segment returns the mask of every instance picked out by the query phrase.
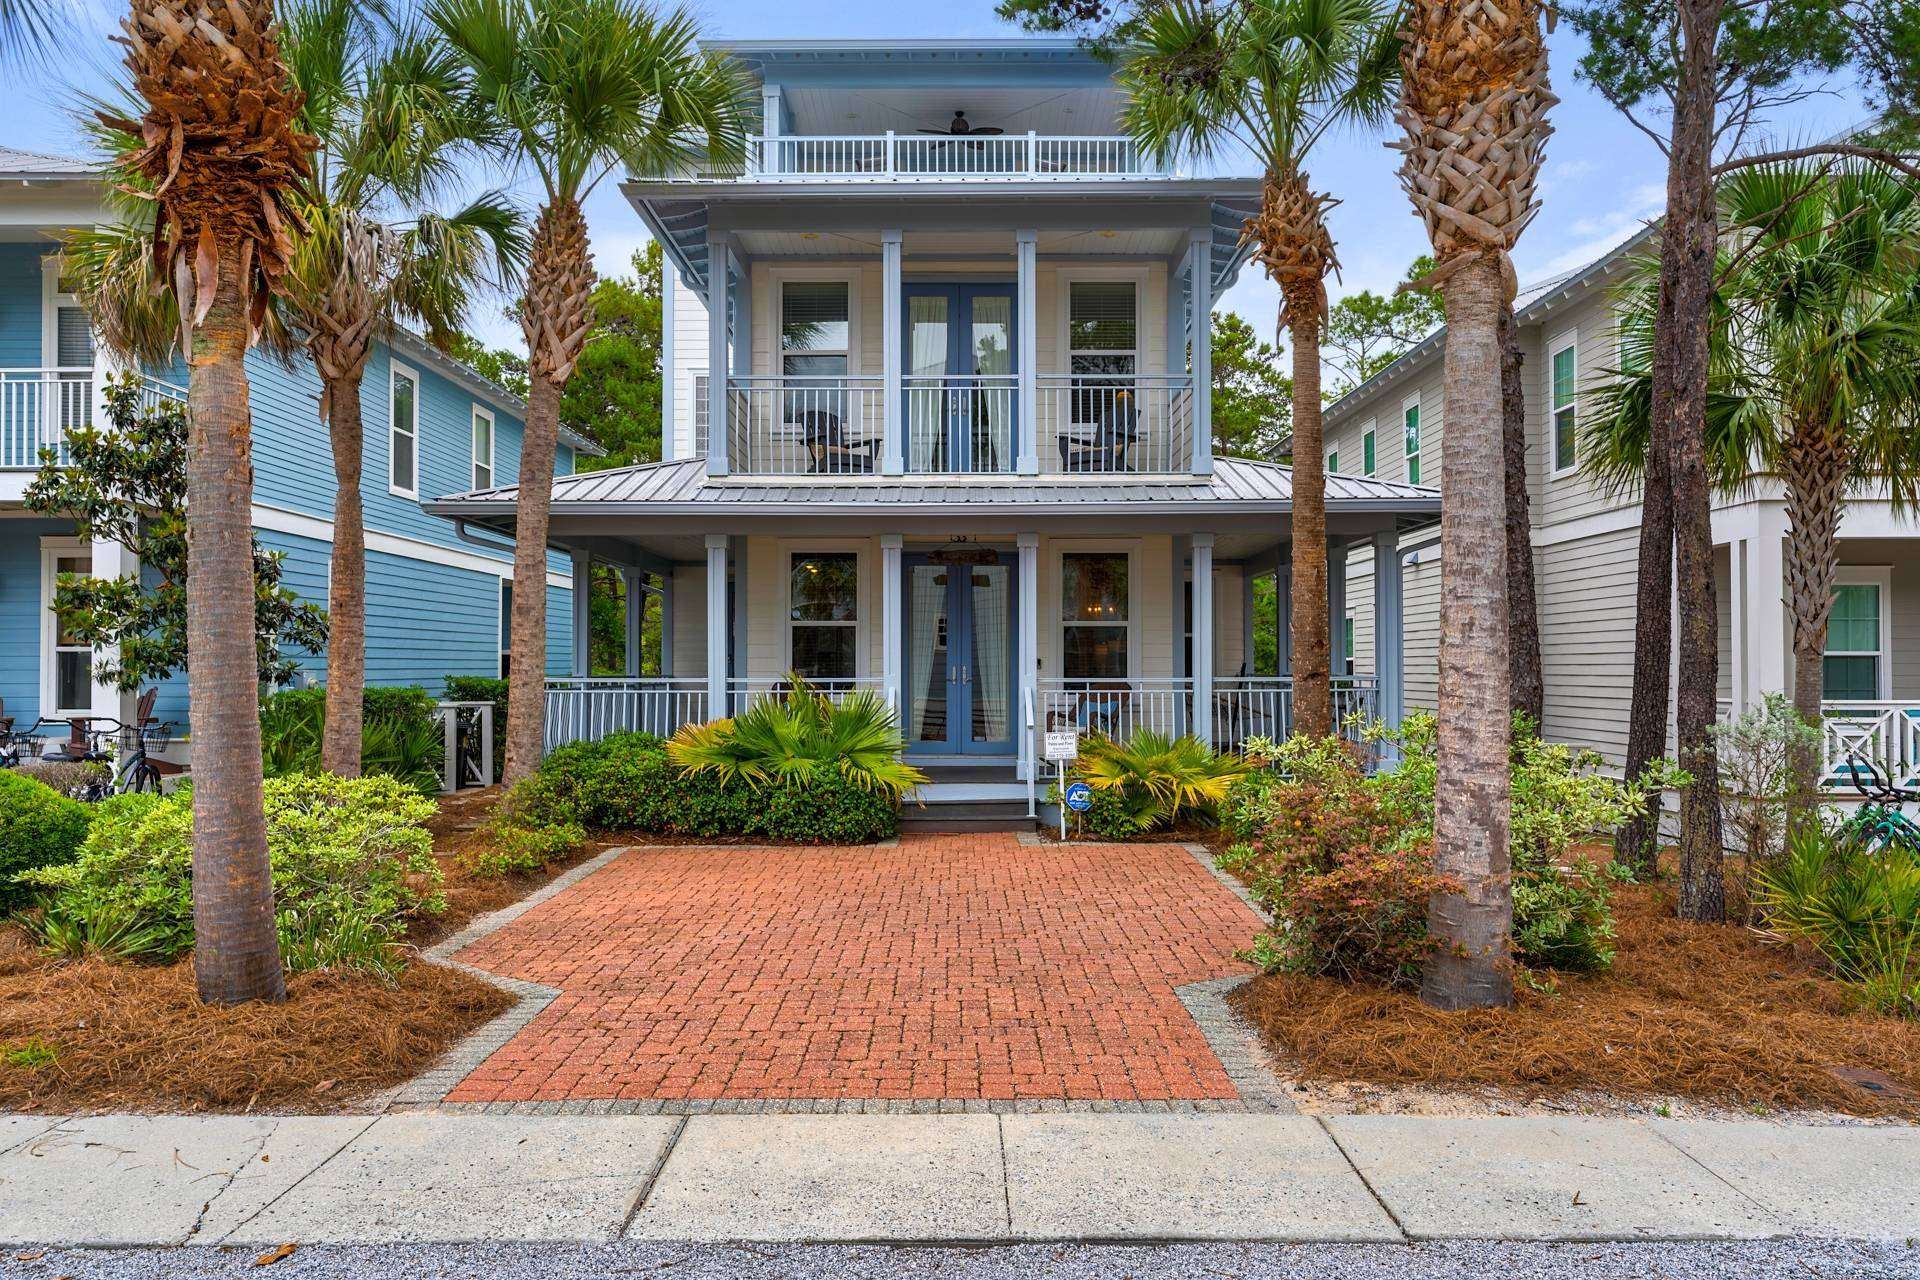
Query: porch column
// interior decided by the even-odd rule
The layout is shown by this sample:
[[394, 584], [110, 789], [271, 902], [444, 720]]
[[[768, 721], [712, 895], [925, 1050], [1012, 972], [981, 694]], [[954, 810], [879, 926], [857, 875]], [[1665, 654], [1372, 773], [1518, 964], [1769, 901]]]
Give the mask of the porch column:
[[[1019, 750], [1020, 777], [1024, 780], [1037, 778], [1036, 734], [1039, 728], [1038, 715], [1039, 627], [1038, 604], [1039, 597], [1038, 532], [1016, 534], [1018, 560], [1017, 579], [1018, 598], [1016, 659], [1022, 711], [1016, 721], [1021, 738]], [[1031, 709], [1035, 715], [1034, 727], [1029, 729], [1026, 714]]]
[[1401, 723], [1404, 707], [1404, 626], [1402, 566], [1396, 531], [1389, 530], [1376, 533], [1373, 538], [1374, 630], [1377, 718], [1389, 728], [1397, 728]]
[[1345, 628], [1346, 600], [1346, 548], [1344, 540], [1329, 538], [1327, 544], [1327, 557], [1328, 607], [1330, 634], [1330, 674], [1337, 677], [1345, 674], [1344, 661], [1354, 656], [1346, 652]]
[[904, 355], [903, 282], [903, 230], [884, 230], [882, 234], [883, 407], [882, 411], [883, 437], [881, 468], [883, 475], [899, 475], [904, 472], [906, 421], [903, 381]]
[[[96, 539], [89, 544], [91, 574], [96, 578], [112, 580], [141, 574], [139, 561], [125, 545], [115, 541]], [[131, 723], [140, 690], [123, 695], [111, 684], [94, 680], [92, 686], [90, 705], [92, 714]], [[102, 661], [119, 659], [119, 646], [95, 648], [90, 664], [96, 669]], [[96, 383], [95, 397], [100, 396], [101, 383]], [[19, 727], [24, 732], [26, 726], [23, 722]], [[104, 403], [96, 398], [96, 406]]]
[[708, 273], [706, 298], [708, 317], [708, 414], [707, 469], [711, 476], [725, 476], [729, 470], [729, 431], [727, 422], [729, 359], [729, 279], [732, 255], [727, 237], [710, 234], [708, 240]]
[[1170, 257], [1167, 274], [1168, 286], [1166, 292], [1166, 360], [1165, 371], [1169, 377], [1177, 378], [1187, 373], [1187, 324], [1189, 307], [1183, 284], [1189, 258], [1184, 253]]
[[660, 574], [661, 584], [658, 599], [660, 614], [660, 649], [659, 674], [663, 677], [675, 676], [674, 649], [674, 586], [676, 574], [671, 564]]
[[722, 718], [727, 712], [728, 645], [729, 617], [727, 606], [728, 535], [721, 533], [705, 534], [706, 574], [707, 720]]
[[903, 535], [895, 533], [880, 535], [880, 545], [882, 665], [881, 676], [883, 695], [904, 724], [903, 679]]
[[730, 541], [730, 560], [732, 567], [732, 632], [723, 650], [728, 656], [730, 677], [749, 678], [754, 673], [751, 658], [751, 619], [750, 563], [748, 537], [735, 535]]
[[1197, 475], [1210, 475], [1213, 469], [1211, 423], [1211, 329], [1212, 285], [1210, 266], [1212, 234], [1210, 229], [1194, 233], [1188, 250], [1190, 279], [1188, 336], [1191, 344], [1192, 395], [1193, 413], [1192, 472]]
[[1039, 322], [1037, 299], [1037, 230], [1018, 230], [1016, 235], [1017, 281], [1016, 319], [1016, 366], [1017, 380], [1016, 429], [1019, 434], [1018, 470], [1022, 474], [1038, 474], [1039, 468], [1037, 373], [1037, 337]]
[[1730, 718], [1738, 718], [1746, 708], [1746, 664], [1745, 653], [1747, 645], [1746, 594], [1747, 559], [1750, 554], [1750, 539], [1735, 537], [1727, 543], [1729, 562], [1729, 607], [1730, 633], [1727, 638], [1729, 655]]
[[1214, 653], [1213, 560], [1215, 536], [1210, 532], [1192, 533], [1193, 631], [1193, 732], [1210, 745], [1214, 740], [1213, 689]]
[[644, 634], [644, 616], [646, 604], [645, 575], [633, 568], [622, 568], [622, 579], [624, 591], [626, 640], [625, 647], [624, 674], [630, 678], [640, 677], [643, 670], [641, 647]]
[[1784, 550], [1785, 523], [1783, 514], [1763, 507], [1759, 514], [1757, 532], [1745, 561], [1748, 573], [1744, 591], [1749, 641], [1744, 665], [1746, 705], [1758, 705], [1765, 692], [1789, 692], [1788, 648], [1789, 620], [1784, 598], [1785, 581]]
[[575, 550], [571, 554], [572, 576], [572, 605], [573, 637], [572, 674], [577, 677], [591, 677], [593, 673], [591, 662], [591, 617], [592, 561], [590, 554]]

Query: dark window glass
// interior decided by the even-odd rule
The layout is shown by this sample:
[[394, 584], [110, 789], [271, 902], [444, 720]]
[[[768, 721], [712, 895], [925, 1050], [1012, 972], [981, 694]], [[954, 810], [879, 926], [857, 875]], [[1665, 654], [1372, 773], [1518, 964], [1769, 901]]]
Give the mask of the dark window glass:
[[790, 564], [790, 594], [791, 654], [793, 669], [810, 679], [847, 680], [855, 677], [858, 606], [858, 559], [854, 553], [793, 554]]

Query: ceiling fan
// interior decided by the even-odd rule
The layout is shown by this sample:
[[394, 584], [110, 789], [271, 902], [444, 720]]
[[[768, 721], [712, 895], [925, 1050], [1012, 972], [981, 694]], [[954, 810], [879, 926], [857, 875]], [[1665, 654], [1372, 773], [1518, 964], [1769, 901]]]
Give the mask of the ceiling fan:
[[956, 109], [952, 120], [945, 129], [927, 128], [918, 129], [919, 133], [951, 137], [973, 137], [996, 136], [1004, 133], [1004, 129], [989, 126], [973, 127], [965, 117], [963, 110]]

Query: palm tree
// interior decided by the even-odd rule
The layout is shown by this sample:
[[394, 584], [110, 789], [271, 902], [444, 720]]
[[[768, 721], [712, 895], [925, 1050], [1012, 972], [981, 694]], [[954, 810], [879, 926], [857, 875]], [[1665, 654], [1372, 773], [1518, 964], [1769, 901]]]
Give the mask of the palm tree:
[[289, 268], [300, 223], [292, 192], [311, 176], [314, 139], [297, 129], [300, 99], [281, 56], [271, 6], [261, 0], [232, 0], [217, 6], [178, 0], [135, 0], [123, 26], [127, 65], [142, 108], [138, 120], [113, 116], [104, 123], [141, 140], [126, 165], [146, 183], [156, 209], [152, 245], [154, 276], [173, 292], [189, 362], [188, 583], [189, 692], [194, 718], [193, 867], [196, 980], [201, 999], [221, 1003], [285, 998], [266, 842], [255, 643], [249, 388], [244, 359]]
[[1435, 842], [1436, 869], [1459, 887], [1430, 902], [1430, 930], [1436, 946], [1423, 974], [1423, 998], [1442, 1008], [1483, 1007], [1511, 1002], [1510, 715], [1500, 312], [1511, 305], [1516, 285], [1509, 253], [1537, 208], [1534, 193], [1554, 98], [1549, 89], [1540, 0], [1412, 0], [1405, 13], [1399, 118], [1405, 132], [1400, 179], [1426, 226], [1437, 265], [1423, 284], [1442, 285], [1447, 327], [1444, 381], [1447, 416], [1442, 481], [1443, 612], [1440, 637]]
[[1293, 376], [1292, 671], [1297, 730], [1318, 738], [1333, 732], [1320, 343], [1328, 311], [1325, 278], [1339, 267], [1325, 215], [1334, 198], [1313, 190], [1304, 166], [1315, 144], [1339, 125], [1385, 123], [1398, 73], [1398, 47], [1388, 9], [1374, 0], [1247, 0], [1235, 6], [1211, 5], [1205, 0], [1173, 0], [1145, 15], [1126, 50], [1119, 79], [1129, 95], [1124, 126], [1142, 145], [1164, 159], [1181, 152], [1206, 157], [1237, 143], [1254, 153], [1265, 170], [1261, 208], [1241, 232], [1283, 294], [1279, 322], [1291, 335]]
[[[1837, 573], [1839, 528], [1850, 486], [1879, 483], [1899, 509], [1920, 496], [1920, 191], [1886, 170], [1858, 165], [1837, 172], [1828, 164], [1788, 163], [1739, 171], [1721, 181], [1718, 224], [1723, 228], [1710, 307], [1706, 452], [1709, 476], [1722, 493], [1738, 491], [1760, 474], [1775, 474], [1785, 487], [1789, 529], [1784, 568], [1792, 631], [1794, 707], [1812, 725], [1821, 719], [1826, 641]], [[1644, 464], [1651, 406], [1654, 268], [1643, 268], [1623, 311], [1623, 367], [1602, 384], [1596, 417], [1584, 433], [1593, 447], [1588, 465], [1615, 485], [1635, 480]], [[1808, 752], [1796, 764], [1803, 803], [1818, 789], [1821, 762]]]
[[294, 0], [286, 15], [285, 55], [305, 102], [299, 124], [321, 142], [316, 172], [296, 197], [308, 229], [298, 242], [284, 292], [289, 321], [321, 377], [320, 415], [330, 432], [336, 479], [330, 583], [326, 712], [320, 764], [335, 775], [359, 775], [365, 676], [365, 535], [361, 488], [363, 442], [361, 384], [372, 346], [402, 320], [418, 321], [438, 345], [450, 345], [462, 330], [475, 286], [511, 279], [525, 254], [520, 216], [500, 194], [487, 192], [445, 216], [428, 205], [456, 182], [460, 162], [491, 142], [492, 117], [473, 109], [460, 68], [444, 45], [418, 30], [385, 33], [357, 0]]
[[526, 778], [539, 763], [542, 745], [546, 627], [545, 582], [549, 515], [560, 400], [591, 325], [594, 278], [582, 201], [622, 160], [636, 173], [661, 174], [704, 154], [724, 163], [742, 154], [749, 101], [745, 81], [731, 62], [698, 49], [693, 21], [681, 10], [662, 17], [633, 0], [427, 0], [427, 17], [464, 64], [471, 91], [493, 116], [511, 159], [539, 179], [544, 197], [534, 229], [520, 318], [528, 346], [530, 391], [518, 487], [515, 581], [534, 587], [515, 592], [511, 632], [511, 673], [504, 781]]

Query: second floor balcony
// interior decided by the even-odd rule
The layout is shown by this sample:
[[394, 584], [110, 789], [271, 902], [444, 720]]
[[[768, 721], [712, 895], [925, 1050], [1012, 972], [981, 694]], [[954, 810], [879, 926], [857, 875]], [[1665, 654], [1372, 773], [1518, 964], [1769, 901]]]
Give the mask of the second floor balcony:
[[768, 136], [749, 139], [741, 165], [701, 170], [693, 180], [712, 183], [922, 183], [961, 180], [989, 182], [1070, 182], [1109, 178], [1170, 179], [1179, 175], [1154, 160], [1130, 138], [1119, 136], [1070, 136], [1037, 133], [941, 136], [888, 131], [880, 134], [836, 136]]
[[[52, 450], [57, 460], [66, 461], [65, 444], [68, 434], [84, 426], [104, 426], [100, 416], [105, 407], [96, 372], [92, 367], [0, 368], [0, 471], [20, 472], [36, 470], [41, 464], [44, 450]], [[185, 401], [185, 389], [147, 376], [140, 381], [143, 404], [164, 400]]]

